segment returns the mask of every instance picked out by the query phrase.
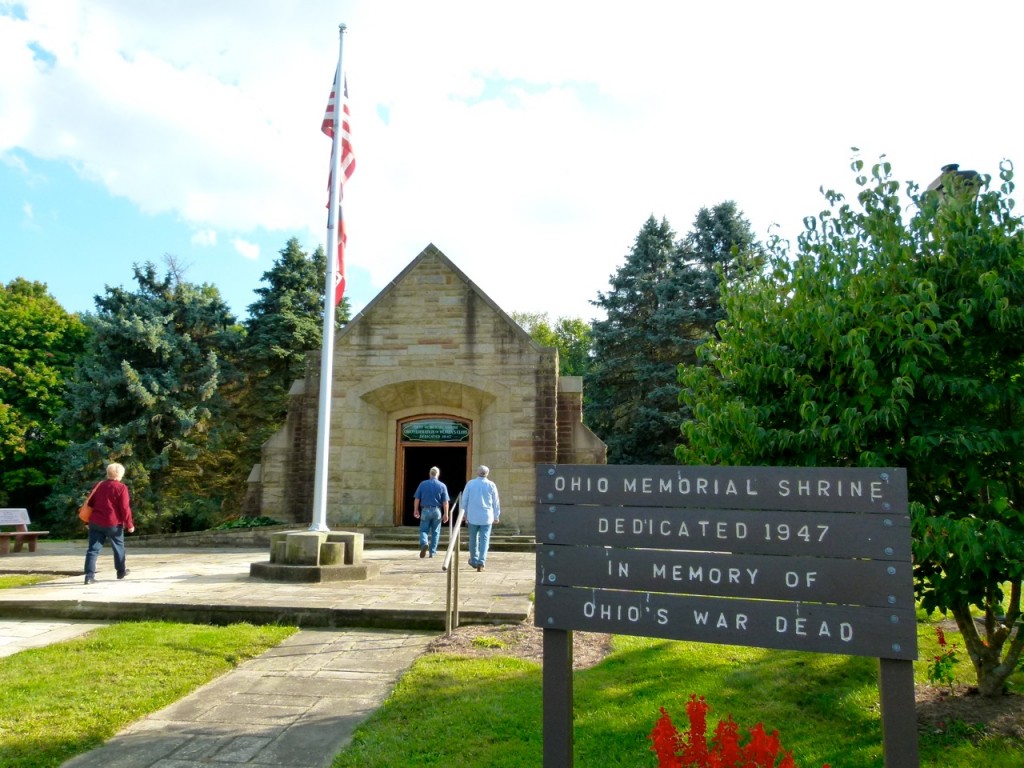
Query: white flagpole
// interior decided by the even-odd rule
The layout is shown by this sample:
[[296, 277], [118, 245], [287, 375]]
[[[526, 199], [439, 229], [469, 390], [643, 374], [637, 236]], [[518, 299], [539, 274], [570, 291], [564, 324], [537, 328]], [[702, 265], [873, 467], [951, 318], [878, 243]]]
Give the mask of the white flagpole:
[[335, 319], [335, 276], [337, 267], [338, 231], [338, 211], [341, 182], [340, 162], [342, 131], [342, 113], [344, 104], [342, 56], [343, 42], [346, 26], [342, 23], [339, 27], [339, 53], [334, 85], [334, 127], [331, 160], [326, 262], [323, 338], [320, 372], [316, 459], [314, 484], [313, 517], [309, 531], [330, 531], [327, 522], [327, 497], [328, 463], [333, 375], [333, 358]]

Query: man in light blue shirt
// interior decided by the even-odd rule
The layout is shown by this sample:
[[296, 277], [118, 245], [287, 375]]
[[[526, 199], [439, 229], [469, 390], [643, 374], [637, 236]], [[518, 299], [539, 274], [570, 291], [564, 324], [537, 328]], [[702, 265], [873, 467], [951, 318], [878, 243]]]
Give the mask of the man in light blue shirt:
[[479, 572], [483, 571], [489, 546], [492, 524], [500, 524], [500, 504], [497, 486], [488, 478], [489, 470], [487, 466], [481, 465], [478, 469], [478, 476], [467, 483], [462, 493], [462, 503], [465, 509], [469, 530], [469, 565]]

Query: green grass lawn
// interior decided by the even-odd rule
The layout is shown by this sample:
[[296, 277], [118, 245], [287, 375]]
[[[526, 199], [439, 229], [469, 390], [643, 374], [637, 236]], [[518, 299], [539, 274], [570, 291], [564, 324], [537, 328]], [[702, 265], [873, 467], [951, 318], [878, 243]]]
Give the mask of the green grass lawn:
[[6, 575], [0, 575], [0, 589], [15, 588], [44, 582], [54, 580], [59, 577], [46, 574], [10, 574]]
[[0, 766], [7, 768], [50, 768], [103, 743], [131, 722], [176, 701], [208, 681], [272, 647], [297, 630], [289, 627], [238, 625], [219, 627], [153, 622], [122, 623], [98, 629], [80, 638], [0, 658]]
[[[596, 667], [574, 673], [575, 759], [577, 768], [656, 765], [647, 737], [664, 706], [679, 727], [686, 724], [685, 705], [691, 693], [705, 696], [710, 704], [709, 732], [720, 717], [730, 714], [744, 735], [757, 721], [778, 732], [801, 768], [817, 768], [828, 761], [834, 768], [875, 768], [882, 765], [876, 660], [870, 659], [617, 636], [612, 654]], [[0, 766], [7, 768], [48, 768], [97, 746], [131, 722], [161, 708], [286, 638], [295, 628], [242, 626], [216, 627], [148, 622], [111, 625], [78, 639], [0, 659]], [[493, 657], [476, 659], [444, 654], [424, 655], [402, 679], [385, 705], [358, 730], [351, 746], [335, 758], [334, 768], [424, 768], [428, 766], [470, 768], [534, 768], [542, 764], [542, 685], [540, 664], [504, 656], [498, 646]], [[944, 733], [924, 733], [920, 739], [922, 768], [1021, 768], [1024, 764], [1024, 742], [976, 736], [972, 723], [951, 723]], [[920, 656], [914, 670], [919, 682], [927, 681], [927, 662], [937, 650], [933, 622], [919, 624]], [[962, 653], [955, 675], [960, 683], [973, 682], [973, 675]], [[1024, 688], [1024, 672], [1010, 680], [1017, 692]], [[948, 632], [950, 642], [960, 642], [957, 633]]]
[[[647, 736], [664, 706], [678, 727], [687, 725], [685, 705], [691, 693], [705, 696], [710, 704], [709, 733], [719, 718], [731, 713], [743, 736], [759, 721], [770, 731], [776, 729], [801, 768], [818, 767], [827, 762], [834, 768], [875, 768], [883, 764], [877, 681], [877, 659], [767, 650], [617, 636], [612, 654], [597, 667], [574, 673], [575, 761], [577, 768], [656, 766]], [[402, 680], [384, 707], [356, 732], [352, 745], [334, 759], [333, 768], [382, 768], [395, 765], [396, 755], [407, 768], [454, 765], [495, 768], [533, 768], [542, 764], [542, 669], [535, 663], [502, 657], [483, 659], [434, 655], [421, 658]], [[924, 734], [920, 741], [922, 768], [1021, 768], [1024, 764], [1024, 743], [988, 738], [974, 744], [965, 737], [970, 730], [966, 724], [940, 735]], [[933, 624], [920, 624], [921, 661], [914, 665], [919, 682], [927, 681], [927, 660], [936, 650]], [[967, 662], [961, 661], [956, 673], [960, 682], [974, 681]], [[1019, 671], [1012, 683], [1024, 688], [1024, 676]]]

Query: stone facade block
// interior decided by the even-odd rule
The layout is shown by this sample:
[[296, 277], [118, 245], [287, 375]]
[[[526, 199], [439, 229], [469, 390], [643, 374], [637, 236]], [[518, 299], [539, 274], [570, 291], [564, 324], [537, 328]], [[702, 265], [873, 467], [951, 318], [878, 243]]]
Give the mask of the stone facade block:
[[291, 565], [319, 565], [319, 556], [321, 544], [326, 540], [327, 534], [322, 532], [308, 531], [306, 532], [291, 532], [286, 535], [285, 563]]
[[342, 542], [334, 542], [328, 541], [320, 544], [319, 560], [319, 564], [323, 566], [338, 565], [342, 565], [345, 561], [346, 545]]

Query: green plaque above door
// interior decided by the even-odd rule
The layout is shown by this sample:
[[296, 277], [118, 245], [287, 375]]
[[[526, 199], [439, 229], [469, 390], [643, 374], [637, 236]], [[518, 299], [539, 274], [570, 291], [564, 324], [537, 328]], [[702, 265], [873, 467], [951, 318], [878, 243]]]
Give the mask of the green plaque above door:
[[469, 425], [464, 422], [451, 419], [424, 419], [407, 422], [402, 425], [402, 442], [461, 443], [468, 442], [469, 432]]

